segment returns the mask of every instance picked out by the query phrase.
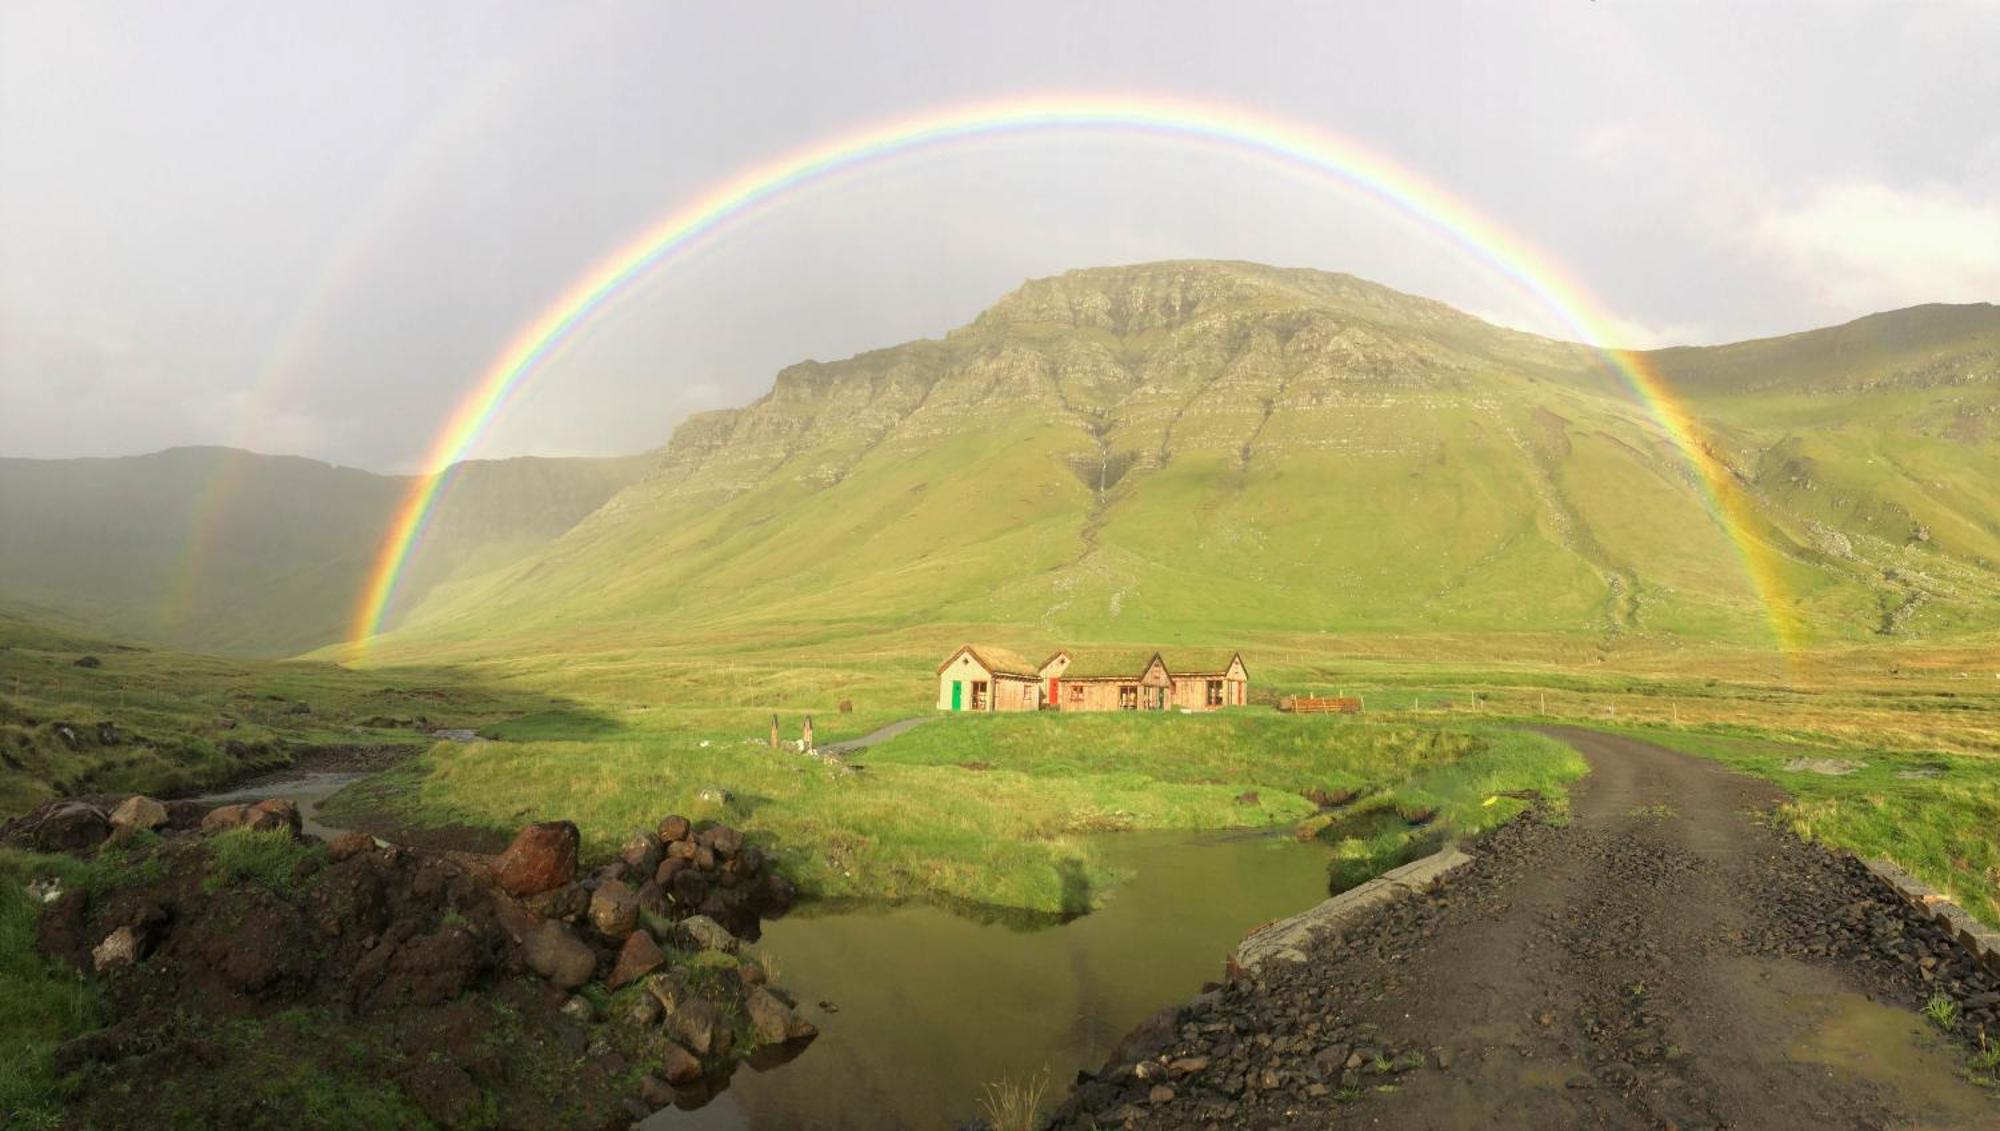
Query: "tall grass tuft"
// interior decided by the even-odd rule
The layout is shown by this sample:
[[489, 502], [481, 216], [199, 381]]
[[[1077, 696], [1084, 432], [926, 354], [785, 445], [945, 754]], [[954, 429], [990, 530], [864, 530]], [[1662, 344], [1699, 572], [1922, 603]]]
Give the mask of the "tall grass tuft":
[[1049, 1071], [1045, 1068], [1021, 1083], [1008, 1079], [982, 1085], [981, 1108], [991, 1131], [1036, 1131], [1040, 1124], [1039, 1110], [1049, 1083]]

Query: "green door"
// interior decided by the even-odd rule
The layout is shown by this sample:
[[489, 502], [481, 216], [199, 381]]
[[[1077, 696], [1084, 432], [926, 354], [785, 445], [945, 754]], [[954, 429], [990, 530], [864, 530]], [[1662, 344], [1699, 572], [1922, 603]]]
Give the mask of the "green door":
[[962, 692], [963, 684], [959, 681], [952, 681], [951, 710], [958, 711], [962, 710]]

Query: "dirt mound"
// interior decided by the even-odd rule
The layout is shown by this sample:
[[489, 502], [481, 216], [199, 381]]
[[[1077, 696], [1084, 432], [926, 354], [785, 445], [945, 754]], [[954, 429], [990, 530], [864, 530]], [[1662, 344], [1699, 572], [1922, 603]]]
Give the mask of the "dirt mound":
[[[58, 1069], [67, 1074], [66, 1114], [79, 1126], [151, 1126], [160, 1113], [196, 1125], [494, 1125], [588, 1128], [622, 1126], [667, 1101], [693, 1106], [721, 1088], [741, 1059], [790, 1056], [813, 1035], [730, 932], [700, 909], [728, 910], [740, 928], [775, 906], [767, 894], [789, 890], [733, 828], [686, 824], [675, 874], [701, 877], [697, 898], [680, 900], [655, 878], [667, 847], [654, 836], [649, 849], [578, 878], [573, 827], [561, 824], [528, 899], [509, 895], [492, 860], [385, 846], [353, 833], [326, 845], [283, 824], [264, 829], [170, 806], [163, 833], [125, 830], [110, 838], [108, 820], [50, 804], [0, 834], [45, 849], [58, 839], [88, 866], [47, 903], [37, 923], [38, 947], [93, 977], [108, 1024], [58, 1050]], [[546, 850], [549, 826], [535, 826], [522, 839]], [[745, 896], [709, 904], [710, 886]]]

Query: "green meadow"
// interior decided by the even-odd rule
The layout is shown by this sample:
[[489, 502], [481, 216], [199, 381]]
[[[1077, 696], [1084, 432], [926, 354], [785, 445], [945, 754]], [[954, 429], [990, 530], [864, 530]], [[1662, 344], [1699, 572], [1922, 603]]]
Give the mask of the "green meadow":
[[[768, 746], [768, 719], [748, 712], [691, 712], [666, 724], [638, 720], [621, 734], [584, 741], [539, 740], [437, 745], [408, 764], [333, 799], [333, 813], [388, 807], [402, 820], [510, 829], [525, 821], [563, 817], [578, 821], [590, 852], [607, 856], [630, 828], [652, 825], [668, 812], [730, 820], [768, 845], [809, 896], [830, 901], [924, 901], [1050, 915], [1086, 912], [1091, 897], [1120, 878], [1104, 864], [1093, 836], [1107, 832], [1285, 826], [1310, 837], [1329, 828], [1307, 791], [1354, 798], [1347, 813], [1402, 813], [1392, 829], [1370, 821], [1367, 837], [1334, 838], [1336, 854], [1377, 870], [1442, 837], [1469, 835], [1522, 811], [1527, 790], [1556, 799], [1584, 765], [1569, 749], [1539, 736], [1489, 727], [1452, 728], [1294, 716], [1250, 708], [1205, 715], [967, 715], [938, 719], [836, 764]], [[833, 716], [817, 729], [823, 742], [853, 735], [874, 721]], [[697, 797], [714, 786], [731, 798], [713, 805]]]

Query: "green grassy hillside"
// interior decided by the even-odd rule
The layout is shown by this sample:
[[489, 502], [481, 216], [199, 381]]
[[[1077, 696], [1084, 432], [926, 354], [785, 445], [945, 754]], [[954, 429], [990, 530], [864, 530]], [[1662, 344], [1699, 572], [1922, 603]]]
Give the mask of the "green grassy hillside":
[[[642, 479], [564, 536], [509, 567], [436, 590], [371, 653], [376, 659], [596, 654], [596, 668], [773, 648], [838, 657], [849, 675], [879, 663], [911, 679], [930, 652], [966, 635], [1045, 646], [1051, 642], [1229, 643], [1319, 635], [1565, 640], [1598, 657], [1691, 645], [1769, 649], [1771, 632], [1737, 554], [1668, 438], [1590, 351], [1489, 325], [1443, 306], [1340, 275], [1205, 261], [1090, 270], [1029, 283], [947, 338], [786, 369], [759, 403], [688, 420]], [[2000, 310], [1982, 306], [1909, 310], [1792, 338], [1652, 356], [1695, 406], [1705, 438], [1752, 490], [1757, 520], [1815, 645], [1980, 636], [2000, 625], [2000, 469], [1989, 432], [2000, 425]]]
[[[291, 655], [336, 640], [347, 630], [370, 561], [410, 481], [293, 457], [273, 457], [225, 448], [183, 448], [130, 458], [55, 460], [0, 459], [0, 604], [49, 622], [182, 648], [238, 654]], [[419, 596], [440, 581], [510, 563], [564, 531], [641, 473], [642, 459], [605, 460], [520, 459], [469, 463], [448, 492], [402, 590], [404, 598]]]

